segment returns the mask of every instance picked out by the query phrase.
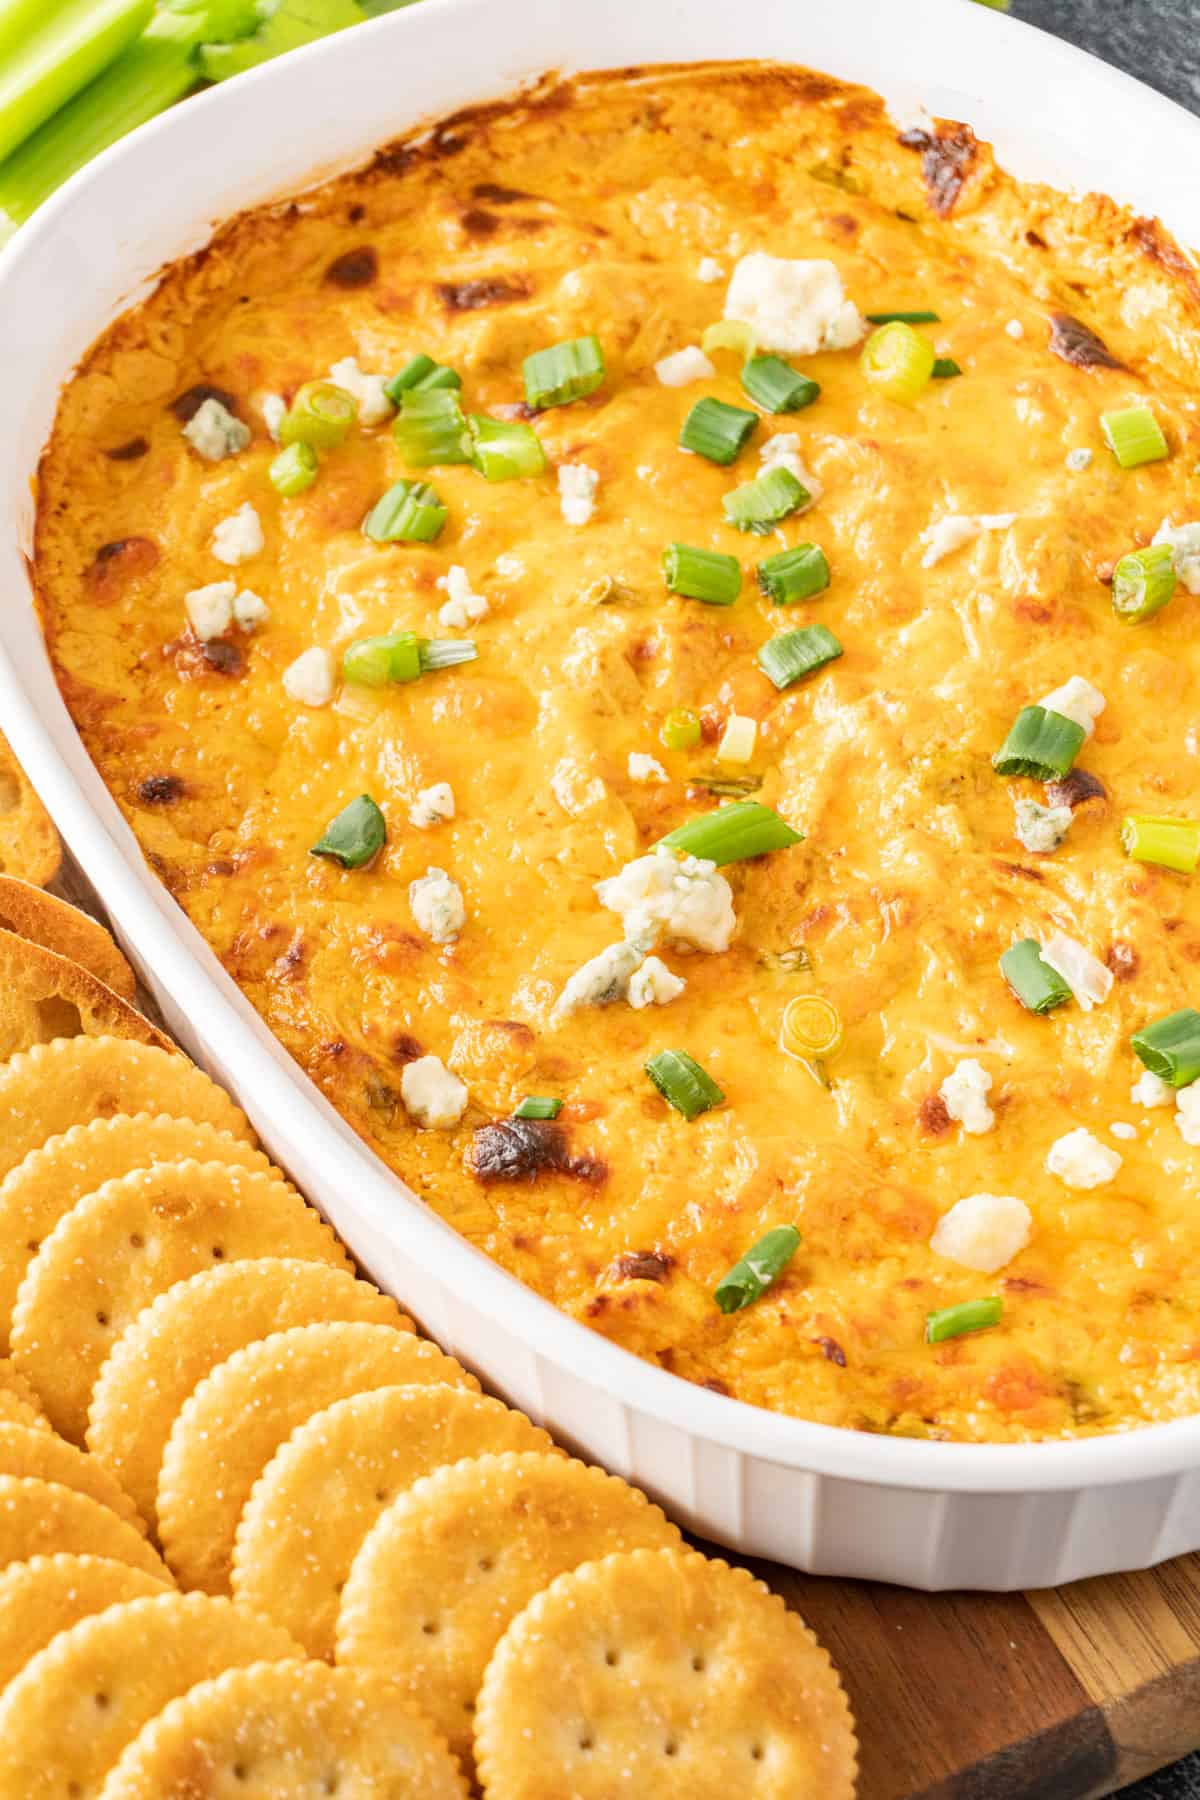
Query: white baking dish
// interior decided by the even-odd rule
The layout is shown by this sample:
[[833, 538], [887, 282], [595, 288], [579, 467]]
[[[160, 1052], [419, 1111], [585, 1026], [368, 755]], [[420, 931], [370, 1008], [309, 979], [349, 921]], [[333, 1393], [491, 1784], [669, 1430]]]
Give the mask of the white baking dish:
[[925, 1587], [1023, 1588], [1142, 1565], [1200, 1547], [1200, 1417], [1089, 1442], [1035, 1446], [964, 1446], [872, 1437], [772, 1415], [715, 1395], [641, 1363], [547, 1305], [457, 1237], [365, 1149], [279, 1049], [154, 877], [80, 745], [53, 681], [31, 607], [22, 553], [30, 541], [32, 478], [61, 384], [96, 335], [163, 263], [199, 245], [220, 218], [365, 157], [375, 145], [442, 111], [498, 94], [547, 67], [566, 69], [753, 55], [803, 62], [875, 86], [907, 112], [917, 105], [971, 122], [1015, 172], [1074, 187], [1096, 186], [1163, 218], [1185, 242], [1200, 243], [1200, 124], [1169, 102], [1050, 38], [963, 0], [760, 0], [749, 12], [724, 0], [611, 0], [600, 8], [553, 0], [425, 0], [420, 6], [344, 34], [188, 104], [111, 151], [53, 201], [0, 257], [5, 401], [0, 410], [0, 720], [181, 1041], [238, 1094], [272, 1153], [293, 1173], [378, 1280], [396, 1293], [438, 1340], [567, 1441], [655, 1492], [687, 1525], [728, 1545], [819, 1572], [874, 1577]]

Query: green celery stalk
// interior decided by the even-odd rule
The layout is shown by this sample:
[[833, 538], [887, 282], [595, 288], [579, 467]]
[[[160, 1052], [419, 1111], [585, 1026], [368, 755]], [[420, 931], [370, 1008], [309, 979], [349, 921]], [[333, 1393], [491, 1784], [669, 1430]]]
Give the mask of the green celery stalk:
[[15, 55], [38, 28], [44, 29], [52, 18], [66, 10], [71, 0], [0, 0], [0, 66]]
[[263, 21], [264, 13], [258, 0], [160, 0], [160, 12], [189, 17], [203, 23], [204, 28], [202, 41], [223, 44], [253, 33]]
[[38, 129], [0, 165], [0, 211], [13, 226], [21, 223], [70, 176], [119, 138], [189, 94], [199, 81], [194, 52], [209, 30], [207, 16], [159, 15], [145, 32], [115, 62]]
[[69, 4], [52, 10], [44, 22], [22, 35], [20, 47], [0, 56], [0, 159], [8, 155], [120, 55], [148, 25], [153, 9], [153, 0], [70, 0]]
[[280, 0], [254, 33], [233, 43], [205, 43], [199, 53], [200, 71], [210, 81], [220, 81], [243, 72], [277, 56], [341, 30], [363, 22], [364, 14], [355, 0]]

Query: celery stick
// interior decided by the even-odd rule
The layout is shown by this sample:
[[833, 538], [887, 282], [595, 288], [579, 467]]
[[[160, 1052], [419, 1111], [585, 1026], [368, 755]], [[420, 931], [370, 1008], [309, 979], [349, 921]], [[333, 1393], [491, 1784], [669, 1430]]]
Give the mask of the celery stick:
[[73, 0], [24, 37], [20, 47], [0, 59], [0, 159], [8, 154], [122, 53], [145, 28], [153, 12], [153, 0]]
[[253, 33], [264, 20], [264, 8], [255, 0], [160, 0], [160, 11], [195, 18], [202, 14], [205, 24], [202, 41], [223, 44]]
[[127, 133], [187, 95], [199, 82], [194, 51], [209, 29], [206, 17], [161, 16], [110, 66], [0, 164], [0, 210], [12, 225], [22, 223], [50, 194], [93, 157]]
[[5, 63], [20, 50], [37, 28], [45, 28], [51, 19], [65, 11], [71, 0], [0, 0], [0, 63]]
[[219, 81], [243, 72], [288, 51], [363, 21], [365, 15], [355, 0], [279, 0], [279, 4], [254, 33], [231, 44], [204, 43], [199, 54], [201, 72], [211, 81]]

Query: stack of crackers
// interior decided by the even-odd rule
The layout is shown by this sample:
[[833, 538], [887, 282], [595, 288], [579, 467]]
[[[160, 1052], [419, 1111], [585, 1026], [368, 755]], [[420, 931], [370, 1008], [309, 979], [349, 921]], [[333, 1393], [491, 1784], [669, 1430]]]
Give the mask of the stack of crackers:
[[103, 927], [37, 889], [57, 869], [57, 839], [18, 770], [8, 810], [0, 763], [0, 1330], [0, 1800], [463, 1800], [606, 1800], [615, 1795], [843, 1800], [855, 1792], [855, 1733], [837, 1674], [803, 1623], [750, 1574], [687, 1549], [677, 1528], [638, 1490], [563, 1453], [540, 1427], [496, 1400], [358, 1273], [332, 1231], [258, 1148], [243, 1112], [133, 1008], [134, 977]]

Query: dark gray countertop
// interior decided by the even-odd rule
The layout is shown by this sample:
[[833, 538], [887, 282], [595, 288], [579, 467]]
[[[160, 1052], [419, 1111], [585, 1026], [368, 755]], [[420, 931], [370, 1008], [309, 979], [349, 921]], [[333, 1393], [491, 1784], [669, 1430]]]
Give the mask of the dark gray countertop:
[[[1154, 86], [1200, 114], [1200, 0], [1013, 0], [1014, 15], [1062, 36]], [[1200, 1754], [1123, 1792], [1122, 1800], [1200, 1800], [1200, 1758]]]

